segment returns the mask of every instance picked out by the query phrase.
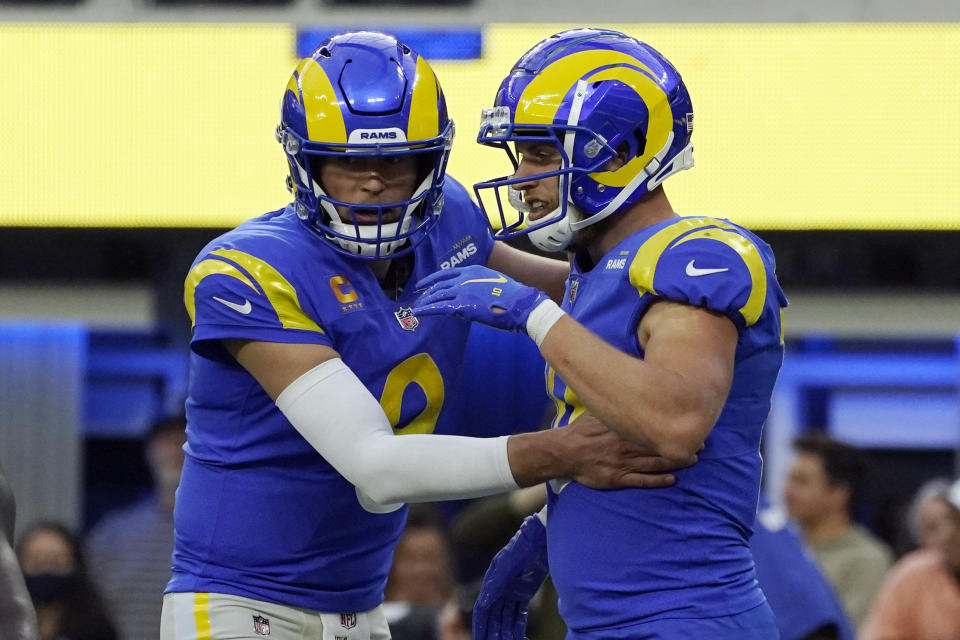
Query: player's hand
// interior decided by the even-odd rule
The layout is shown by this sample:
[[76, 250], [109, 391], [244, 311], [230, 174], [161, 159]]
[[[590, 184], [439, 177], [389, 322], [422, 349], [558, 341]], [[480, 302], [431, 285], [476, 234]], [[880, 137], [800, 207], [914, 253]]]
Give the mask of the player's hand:
[[527, 517], [515, 535], [493, 559], [484, 577], [473, 614], [473, 640], [523, 640], [527, 619], [530, 600], [543, 583], [548, 573], [546, 537], [546, 529], [537, 515]]
[[478, 265], [459, 268], [445, 269], [427, 276], [417, 283], [416, 288], [423, 291], [413, 305], [413, 313], [418, 316], [441, 315], [451, 315], [477, 322], [502, 330], [525, 333], [527, 320], [532, 310], [543, 302], [549, 300], [548, 296], [537, 289], [523, 285], [497, 271]]
[[611, 430], [589, 413], [584, 413], [562, 429], [569, 429], [568, 435], [572, 442], [567, 444], [572, 448], [574, 469], [571, 476], [574, 481], [594, 489], [631, 488], [659, 488], [673, 485], [676, 480], [671, 471], [691, 466], [697, 462], [697, 455], [692, 455], [683, 459], [665, 458], [646, 448], [623, 437]]

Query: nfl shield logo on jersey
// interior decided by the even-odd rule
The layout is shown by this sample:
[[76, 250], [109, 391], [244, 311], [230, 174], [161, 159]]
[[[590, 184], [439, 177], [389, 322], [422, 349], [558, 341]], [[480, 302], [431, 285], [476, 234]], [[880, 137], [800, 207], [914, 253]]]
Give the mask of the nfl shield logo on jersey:
[[253, 615], [253, 623], [256, 634], [264, 636], [270, 636], [270, 623], [268, 618], [258, 615]]
[[412, 331], [416, 329], [419, 324], [419, 320], [414, 316], [411, 308], [404, 308], [402, 307], [394, 313], [401, 327], [405, 330]]
[[579, 285], [579, 280], [572, 280], [570, 284], [568, 298], [570, 306], [573, 304], [577, 296]]
[[357, 613], [341, 613], [340, 618], [341, 626], [346, 629], [351, 629], [355, 627], [357, 623]]

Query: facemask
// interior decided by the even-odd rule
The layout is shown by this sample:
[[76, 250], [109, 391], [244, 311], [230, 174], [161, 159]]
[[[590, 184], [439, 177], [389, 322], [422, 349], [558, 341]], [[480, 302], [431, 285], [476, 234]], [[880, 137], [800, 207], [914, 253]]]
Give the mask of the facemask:
[[40, 573], [38, 574], [25, 574], [24, 578], [27, 589], [32, 599], [35, 604], [46, 604], [61, 601], [74, 589], [74, 579], [75, 575], [71, 573], [64, 574]]

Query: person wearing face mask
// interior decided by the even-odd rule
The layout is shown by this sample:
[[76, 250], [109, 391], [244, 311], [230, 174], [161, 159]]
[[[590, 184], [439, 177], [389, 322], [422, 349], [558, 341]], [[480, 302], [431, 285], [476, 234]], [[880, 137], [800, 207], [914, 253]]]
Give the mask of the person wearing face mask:
[[117, 640], [116, 632], [96, 589], [88, 577], [85, 560], [76, 537], [63, 525], [51, 522], [41, 522], [29, 527], [17, 546], [17, 555], [29, 593], [37, 612], [39, 640]]
[[149, 495], [132, 505], [107, 514], [88, 535], [86, 543], [91, 563], [91, 577], [100, 589], [106, 603], [116, 621], [122, 639], [157, 638], [160, 627], [161, 602], [159, 596], [170, 576], [170, 562], [174, 541], [173, 515], [175, 495], [184, 461], [182, 446], [186, 440], [186, 421], [182, 415], [163, 417], [150, 428], [145, 439], [145, 456], [152, 482], [152, 490]]

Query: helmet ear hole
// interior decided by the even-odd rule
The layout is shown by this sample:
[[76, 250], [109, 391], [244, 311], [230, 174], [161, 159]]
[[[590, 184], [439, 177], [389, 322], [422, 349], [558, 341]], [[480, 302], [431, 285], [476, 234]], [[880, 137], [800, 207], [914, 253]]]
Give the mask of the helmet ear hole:
[[605, 170], [610, 171], [615, 171], [626, 165], [631, 159], [630, 141], [625, 140], [617, 147], [617, 155], [610, 160], [605, 166]]
[[637, 147], [636, 151], [635, 156], [638, 157], [644, 154], [647, 140], [646, 141], [646, 137], [639, 127], [633, 131], [634, 137], [635, 137], [637, 142]]

